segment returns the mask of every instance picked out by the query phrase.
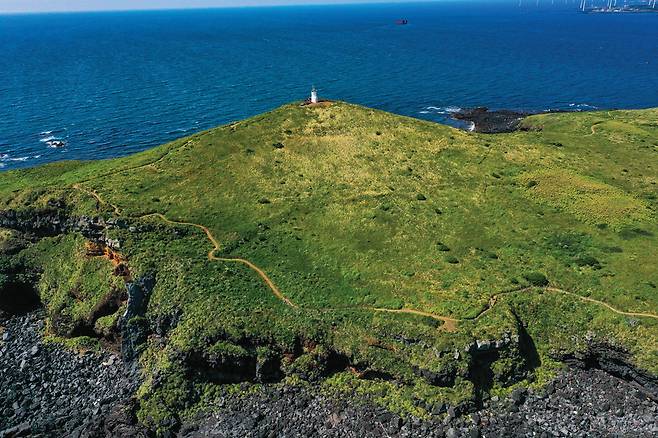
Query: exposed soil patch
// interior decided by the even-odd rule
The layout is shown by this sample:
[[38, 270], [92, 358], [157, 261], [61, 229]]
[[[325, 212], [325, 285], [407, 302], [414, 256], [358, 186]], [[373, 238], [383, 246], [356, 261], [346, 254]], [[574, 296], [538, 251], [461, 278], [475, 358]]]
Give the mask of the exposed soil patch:
[[334, 103], [332, 102], [333, 101], [320, 99], [317, 103], [312, 103], [309, 98], [301, 104], [301, 106], [312, 107], [326, 107], [331, 105]]
[[125, 258], [119, 253], [115, 251], [103, 242], [93, 241], [87, 241], [85, 245], [85, 249], [87, 257], [102, 257], [112, 262], [114, 269], [113, 275], [123, 277], [126, 282], [131, 281], [131, 275]]

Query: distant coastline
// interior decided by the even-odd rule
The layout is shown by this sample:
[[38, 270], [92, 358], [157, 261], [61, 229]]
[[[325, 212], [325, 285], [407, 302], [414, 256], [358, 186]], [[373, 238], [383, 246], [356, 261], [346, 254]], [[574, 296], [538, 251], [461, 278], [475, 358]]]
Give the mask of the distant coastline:
[[[492, 134], [513, 132], [520, 129], [522, 120], [527, 117], [532, 115], [553, 113], [572, 112], [594, 111], [601, 110], [598, 108], [576, 109], [566, 109], [539, 111], [523, 111], [502, 109], [498, 110], [490, 110], [486, 107], [477, 107], [468, 109], [461, 109], [451, 114], [453, 119], [470, 123], [468, 130], [474, 132]], [[608, 111], [613, 109], [604, 109]]]
[[639, 14], [654, 13], [658, 13], [658, 9], [647, 5], [642, 5], [640, 6], [627, 6], [607, 8], [608, 7], [598, 7], [586, 9], [582, 12], [586, 14]]

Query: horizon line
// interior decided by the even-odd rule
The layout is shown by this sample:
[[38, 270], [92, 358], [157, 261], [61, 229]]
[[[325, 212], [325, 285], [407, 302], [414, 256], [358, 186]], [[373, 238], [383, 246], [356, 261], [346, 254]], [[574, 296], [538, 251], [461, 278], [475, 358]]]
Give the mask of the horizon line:
[[[407, 2], [392, 0], [373, 1], [363, 0], [340, 0], [337, 2], [302, 3], [278, 4], [271, 3], [261, 4], [233, 5], [197, 6], [152, 7], [134, 8], [80, 9], [75, 9], [67, 10], [61, 9], [30, 11], [6, 11], [0, 10], [0, 15], [27, 15], [60, 14], [95, 13], [122, 12], [146, 12], [194, 10], [243, 9], [270, 8], [305, 7], [339, 6], [362, 5], [391, 5], [427, 3], [450, 2], [463, 2], [469, 0], [415, 0]], [[506, 0], [493, 0], [497, 2], [503, 2]]]

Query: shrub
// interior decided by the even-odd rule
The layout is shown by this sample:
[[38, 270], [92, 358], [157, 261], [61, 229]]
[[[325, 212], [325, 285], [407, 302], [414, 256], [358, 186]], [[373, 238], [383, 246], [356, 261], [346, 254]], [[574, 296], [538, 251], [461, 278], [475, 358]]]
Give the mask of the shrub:
[[543, 287], [548, 285], [550, 283], [549, 282], [547, 278], [544, 274], [537, 272], [531, 272], [524, 275], [524, 278], [533, 286]]
[[261, 204], [269, 204], [272, 202], [268, 199], [266, 198], [262, 198], [258, 200], [258, 203]]
[[446, 252], [450, 251], [450, 249], [448, 246], [441, 242], [437, 242], [437, 247], [439, 251]]
[[580, 267], [590, 266], [594, 269], [601, 269], [601, 265], [599, 261], [595, 258], [594, 257], [589, 255], [585, 255], [576, 259], [576, 264]]
[[559, 255], [562, 256], [567, 255], [569, 260], [574, 257], [586, 252], [587, 248], [590, 246], [591, 238], [589, 235], [581, 233], [563, 233], [557, 234], [548, 237], [547, 242], [548, 246]]
[[277, 149], [281, 149], [284, 148], [284, 144], [280, 142], [276, 142], [278, 143], [273, 143], [273, 147]]
[[625, 240], [628, 240], [639, 237], [650, 237], [654, 234], [650, 232], [637, 227], [624, 227], [619, 233], [620, 237]]
[[452, 256], [447, 256], [445, 259], [446, 262], [452, 264], [458, 264], [459, 262], [459, 261], [456, 257]]
[[425, 195], [421, 194], [417, 194], [416, 197], [417, 200], [421, 201], [425, 201], [427, 199]]

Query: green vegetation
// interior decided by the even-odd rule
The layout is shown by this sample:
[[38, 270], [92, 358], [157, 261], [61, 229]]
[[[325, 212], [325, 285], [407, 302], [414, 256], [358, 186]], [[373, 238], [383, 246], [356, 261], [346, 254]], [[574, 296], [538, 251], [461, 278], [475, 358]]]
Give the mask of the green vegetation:
[[544, 169], [528, 173], [521, 176], [521, 181], [525, 182], [527, 189], [526, 194], [552, 207], [559, 208], [571, 213], [583, 221], [595, 224], [604, 224], [619, 228], [624, 225], [646, 221], [650, 217], [648, 205], [640, 199], [616, 187], [573, 173], [559, 169]]
[[533, 286], [540, 286], [538, 287], [546, 286], [550, 283], [549, 282], [545, 275], [541, 273], [535, 272], [531, 272], [529, 273], [524, 275], [524, 278]]
[[[41, 300], [46, 304], [46, 308], [51, 317], [48, 321], [48, 332], [62, 336], [71, 337], [77, 334], [86, 335], [85, 330], [86, 326], [94, 326], [94, 315], [98, 310], [112, 295], [125, 293], [125, 286], [122, 279], [114, 275], [112, 263], [101, 257], [85, 257], [85, 240], [81, 235], [71, 234], [52, 238], [43, 239], [19, 254], [25, 266], [37, 266], [41, 272], [38, 287]], [[108, 324], [108, 316], [113, 322], [120, 314], [115, 308], [112, 314], [103, 317], [104, 323]], [[103, 321], [98, 321], [101, 326]]]
[[[33, 211], [59, 203], [73, 216], [119, 217], [125, 226], [107, 229], [107, 237], [119, 241], [133, 279], [152, 273], [156, 280], [145, 315], [134, 325], [151, 328], [157, 335], [149, 337], [140, 360], [147, 380], [139, 392], [139, 419], [154, 428], [209, 404], [218, 386], [243, 382], [320, 381], [328, 391], [347, 391], [370, 396], [391, 409], [424, 417], [437, 405], [476, 399], [482, 391], [504, 391], [517, 383], [546, 382], [556, 368], [555, 355], [585, 350], [588, 338], [626, 347], [637, 366], [658, 374], [658, 301], [658, 223], [656, 219], [658, 170], [658, 110], [540, 115], [524, 120], [527, 131], [496, 135], [470, 134], [439, 125], [343, 103], [304, 108], [296, 104], [124, 158], [92, 162], [66, 162], [0, 174], [0, 210]], [[38, 289], [49, 315], [48, 328], [57, 336], [76, 336], [75, 327], [88, 327], [99, 337], [111, 333], [125, 307], [107, 309], [106, 303], [125, 287], [109, 259], [84, 254], [85, 238], [74, 233], [45, 239], [3, 258], [2, 272], [20, 264], [38, 272]], [[537, 358], [513, 342], [487, 364], [469, 348], [476, 340], [493, 341], [518, 336], [520, 320], [535, 344]], [[0, 249], [14, 247], [15, 233], [0, 232]], [[275, 293], [254, 268], [261, 269], [292, 306]], [[205, 226], [220, 247], [208, 259], [213, 244], [200, 226]], [[490, 367], [493, 382], [476, 370]]]

